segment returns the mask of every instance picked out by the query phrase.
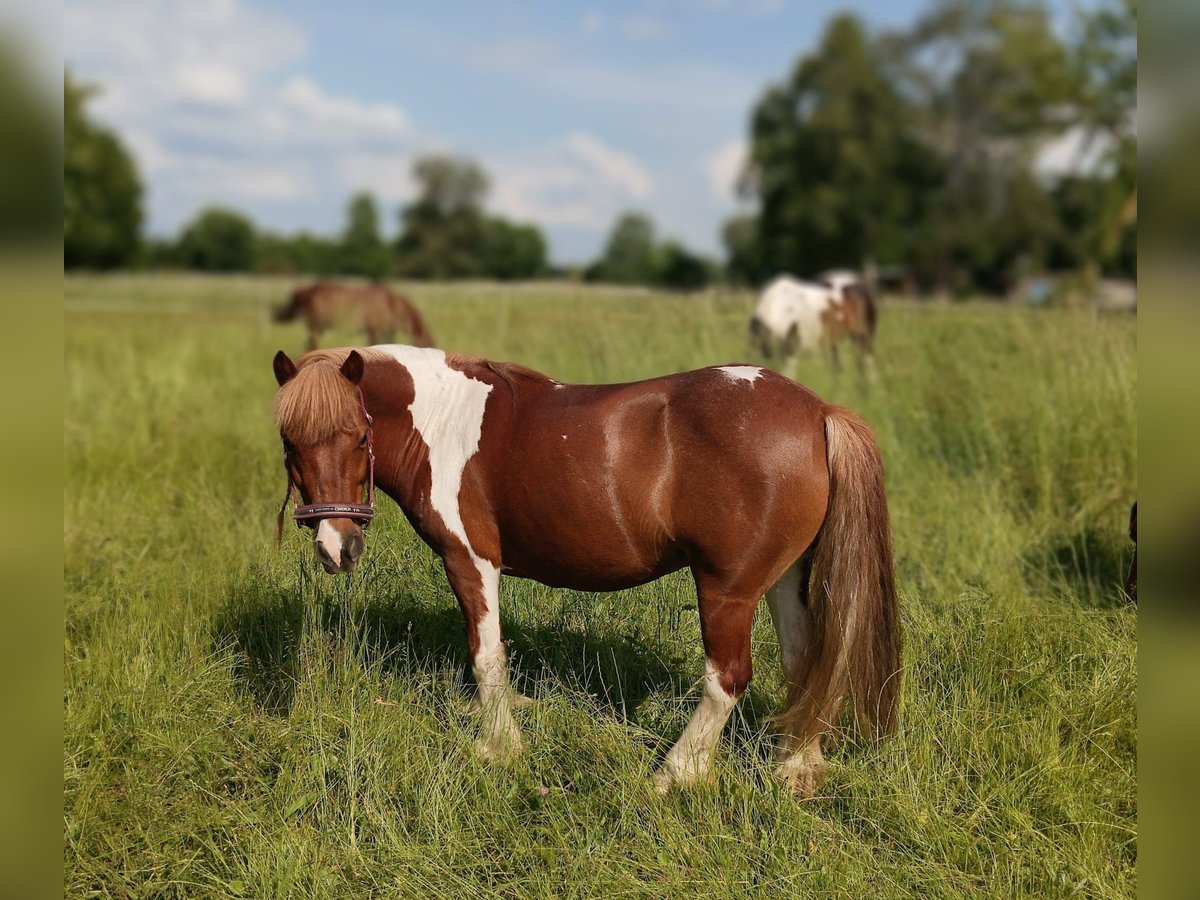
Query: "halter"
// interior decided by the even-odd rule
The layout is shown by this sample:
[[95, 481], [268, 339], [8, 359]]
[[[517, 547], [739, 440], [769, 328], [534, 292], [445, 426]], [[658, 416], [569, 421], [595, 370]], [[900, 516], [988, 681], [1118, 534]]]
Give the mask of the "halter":
[[[374, 475], [375, 457], [373, 446], [373, 417], [367, 412], [361, 386], [357, 388], [361, 408], [367, 424], [368, 480], [366, 504], [335, 503], [296, 505], [293, 514], [293, 518], [298, 528], [306, 525], [311, 526], [322, 520], [332, 518], [347, 518], [359, 522], [365, 529], [375, 517], [374, 503], [375, 483]], [[284, 514], [289, 502], [295, 503], [295, 485], [289, 469], [287, 491], [277, 517], [276, 530], [277, 543], [281, 542]]]

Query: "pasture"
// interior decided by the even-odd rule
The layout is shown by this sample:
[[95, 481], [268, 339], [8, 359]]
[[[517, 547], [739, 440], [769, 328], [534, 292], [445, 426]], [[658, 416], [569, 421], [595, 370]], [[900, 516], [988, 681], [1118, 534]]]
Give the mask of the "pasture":
[[[898, 737], [877, 748], [842, 744], [830, 753], [830, 779], [816, 798], [799, 803], [770, 780], [771, 716], [783, 697], [776, 642], [763, 604], [754, 628], [755, 679], [727, 729], [712, 785], [660, 799], [648, 776], [689, 717], [703, 665], [692, 584], [685, 572], [628, 593], [585, 595], [505, 578], [501, 614], [517, 684], [539, 702], [518, 713], [528, 751], [512, 768], [488, 768], [474, 759], [462, 620], [437, 559], [415, 537], [396, 506], [383, 498], [358, 572], [338, 580], [319, 571], [307, 536], [288, 526], [280, 553], [273, 548], [273, 521], [286, 484], [270, 415], [273, 352], [301, 350], [302, 327], [268, 322], [288, 283], [268, 278], [68, 277], [65, 284], [65, 402], [64, 893], [69, 896], [423, 897], [902, 896], [1133, 896], [1136, 891], [1136, 613], [1119, 595], [1131, 550], [1123, 533], [1136, 486], [1136, 322], [1077, 311], [883, 304], [877, 348], [881, 381], [864, 391], [849, 371], [836, 383], [819, 358], [803, 361], [798, 377], [825, 397], [857, 409], [876, 429], [887, 471], [905, 637], [905, 679]], [[410, 293], [444, 348], [526, 363], [564, 381], [620, 381], [729, 361], [752, 361], [744, 325], [754, 298], [730, 291], [687, 296], [562, 285], [412, 285]]]

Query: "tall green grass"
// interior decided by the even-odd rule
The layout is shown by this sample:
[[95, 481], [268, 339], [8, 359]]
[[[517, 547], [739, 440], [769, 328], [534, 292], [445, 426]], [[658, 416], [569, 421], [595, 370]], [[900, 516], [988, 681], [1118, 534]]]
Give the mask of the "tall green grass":
[[[798, 803], [770, 780], [770, 715], [783, 699], [777, 648], [765, 611], [754, 625], [755, 680], [728, 729], [713, 785], [662, 799], [648, 789], [648, 774], [688, 719], [702, 665], [693, 589], [684, 573], [627, 593], [588, 595], [505, 579], [502, 618], [518, 678], [539, 702], [519, 714], [529, 752], [511, 769], [489, 769], [473, 759], [462, 623], [440, 566], [387, 500], [369, 535], [365, 566], [347, 580], [320, 574], [304, 536], [290, 529], [278, 554], [270, 533], [285, 483], [270, 419], [272, 353], [302, 346], [301, 328], [269, 325], [264, 311], [286, 285], [269, 279], [73, 278], [66, 280], [64, 886], [68, 896], [670, 896], [701, 891], [770, 896], [1131, 896], [1136, 890], [1136, 621], [1118, 591], [1128, 552], [1122, 529], [1135, 488], [1135, 337], [1133, 320], [994, 307], [885, 307], [879, 343], [880, 381], [866, 388], [810, 359], [796, 375], [827, 398], [856, 408], [876, 427], [887, 469], [907, 643], [901, 732], [881, 748], [841, 746], [821, 796]], [[729, 292], [690, 297], [562, 286], [463, 285], [412, 290], [443, 347], [526, 363], [566, 381], [616, 381], [750, 358], [743, 327], [752, 297]]]

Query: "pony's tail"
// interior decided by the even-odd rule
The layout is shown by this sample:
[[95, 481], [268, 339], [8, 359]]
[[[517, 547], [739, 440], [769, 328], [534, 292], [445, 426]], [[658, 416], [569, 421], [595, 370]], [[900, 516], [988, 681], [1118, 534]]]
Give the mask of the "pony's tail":
[[844, 700], [849, 696], [860, 733], [879, 740], [895, 728], [900, 686], [901, 646], [891, 540], [881, 458], [870, 427], [860, 418], [845, 408], [828, 406], [825, 419], [826, 448], [830, 477], [828, 510], [813, 552], [813, 575], [809, 606], [812, 622], [811, 638], [803, 669], [791, 676], [787, 704], [780, 720], [787, 732], [800, 739], [800, 746], [827, 731], [837, 729]]

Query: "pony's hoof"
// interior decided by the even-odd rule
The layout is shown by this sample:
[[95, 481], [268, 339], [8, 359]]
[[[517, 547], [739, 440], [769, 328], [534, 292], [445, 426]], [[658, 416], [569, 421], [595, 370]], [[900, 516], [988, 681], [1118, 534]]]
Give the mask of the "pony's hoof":
[[519, 735], [503, 737], [496, 735], [478, 738], [475, 743], [476, 754], [481, 761], [491, 765], [508, 765], [515, 761], [523, 751], [523, 744]]
[[668, 794], [678, 783], [673, 775], [665, 769], [659, 769], [653, 776], [652, 782], [655, 793], [661, 796]]
[[668, 764], [663, 764], [655, 773], [652, 780], [655, 792], [661, 795], [669, 794], [674, 788], [685, 789], [701, 783], [711, 783], [713, 779], [712, 775], [709, 771], [697, 769], [681, 770]]
[[[511, 705], [512, 709], [521, 709], [531, 707], [535, 702], [534, 698], [524, 694], [514, 692], [512, 696]], [[484, 707], [478, 693], [470, 699], [467, 708], [467, 714], [472, 715], [480, 713]]]
[[778, 765], [774, 771], [775, 778], [793, 795], [800, 798], [810, 798], [825, 783], [827, 772], [827, 764], [823, 762], [816, 764], [810, 764], [789, 760]]

